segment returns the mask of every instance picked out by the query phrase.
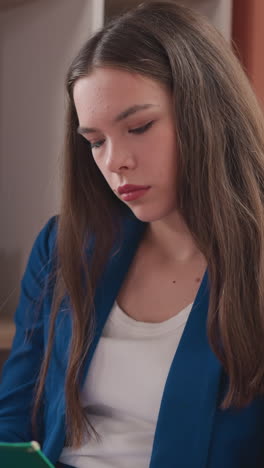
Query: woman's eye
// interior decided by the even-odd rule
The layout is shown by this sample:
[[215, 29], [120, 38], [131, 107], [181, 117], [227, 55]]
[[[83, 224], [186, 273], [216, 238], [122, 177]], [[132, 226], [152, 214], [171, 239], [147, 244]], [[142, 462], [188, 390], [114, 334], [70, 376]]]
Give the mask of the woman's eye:
[[[145, 125], [144, 126], [129, 130], [129, 133], [138, 134], [142, 134], [145, 132], [153, 125], [154, 121], [150, 121]], [[99, 140], [93, 143], [89, 141], [91, 148], [92, 149], [96, 149], [100, 148], [105, 141], [106, 140]]]
[[104, 143], [104, 140], [99, 140], [99, 141], [92, 143], [90, 142], [91, 149], [98, 148]]
[[145, 125], [144, 126], [129, 130], [130, 133], [141, 134], [148, 130], [152, 125], [153, 125], [154, 121], [151, 121]]

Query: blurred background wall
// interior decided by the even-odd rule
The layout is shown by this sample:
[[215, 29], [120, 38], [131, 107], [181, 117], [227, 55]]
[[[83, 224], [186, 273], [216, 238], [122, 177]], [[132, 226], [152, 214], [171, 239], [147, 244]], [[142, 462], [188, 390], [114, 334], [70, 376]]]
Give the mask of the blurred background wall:
[[[58, 212], [60, 188], [60, 159], [62, 151], [65, 106], [64, 83], [66, 70], [75, 53], [90, 34], [103, 24], [105, 20], [125, 8], [138, 4], [140, 0], [0, 0], [0, 214], [1, 218], [0, 241], [0, 348], [9, 348], [14, 329], [10, 323], [17, 304], [20, 282], [33, 241], [41, 228], [50, 216]], [[205, 14], [222, 33], [228, 41], [235, 41], [238, 53], [260, 99], [264, 99], [264, 56], [262, 49], [264, 36], [262, 22], [264, 15], [264, 0], [181, 0], [180, 2]]]
[[251, 80], [254, 89], [263, 107], [264, 105], [264, 54], [263, 50], [264, 42], [264, 30], [263, 26], [264, 22], [264, 0], [233, 0], [233, 19], [232, 36], [241, 60], [247, 73]]
[[0, 347], [5, 346], [5, 341], [10, 341], [5, 324], [7, 318], [13, 316], [18, 298], [20, 282], [32, 243], [38, 232], [51, 215], [57, 213], [60, 189], [59, 184], [59, 168], [62, 149], [65, 105], [64, 92], [65, 73], [72, 58], [89, 35], [103, 23], [103, 0], [35, 0], [27, 1], [9, 0], [4, 2], [0, 0], [0, 214], [1, 218], [0, 241]]

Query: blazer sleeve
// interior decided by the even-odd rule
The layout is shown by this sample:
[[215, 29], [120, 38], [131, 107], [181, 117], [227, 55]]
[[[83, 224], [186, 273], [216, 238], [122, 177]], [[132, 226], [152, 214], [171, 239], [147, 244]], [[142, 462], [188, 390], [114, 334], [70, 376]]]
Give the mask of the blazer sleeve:
[[33, 393], [42, 360], [44, 354], [43, 319], [43, 309], [45, 290], [52, 262], [51, 257], [54, 243], [57, 217], [53, 216], [47, 223], [36, 238], [31, 251], [26, 269], [21, 282], [20, 296], [15, 315], [16, 330], [10, 355], [3, 368], [0, 386], [0, 440], [7, 442], [20, 442], [32, 440], [31, 425], [31, 412], [33, 400]]

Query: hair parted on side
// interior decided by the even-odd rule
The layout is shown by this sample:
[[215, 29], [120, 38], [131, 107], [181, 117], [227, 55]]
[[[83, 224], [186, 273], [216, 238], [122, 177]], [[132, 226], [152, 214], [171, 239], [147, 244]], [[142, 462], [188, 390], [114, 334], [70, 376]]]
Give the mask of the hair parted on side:
[[[58, 261], [48, 347], [39, 377], [33, 419], [36, 419], [42, 396], [52, 348], [56, 315], [62, 299], [66, 294], [70, 299], [73, 328], [66, 382], [66, 416], [68, 445], [80, 446], [85, 429], [91, 437], [95, 433], [81, 406], [79, 384], [83, 362], [93, 338], [95, 314], [93, 303], [96, 283], [108, 258], [126, 208], [113, 194], [94, 162], [89, 143], [77, 134], [78, 120], [73, 99], [73, 88], [78, 79], [91, 73], [97, 67], [112, 67], [144, 75], [168, 86], [171, 91], [175, 110], [175, 129], [178, 143], [177, 166], [178, 207], [199, 248], [207, 259], [210, 285], [210, 300], [208, 316], [208, 334], [210, 345], [222, 364], [229, 378], [229, 389], [221, 407], [226, 408], [232, 405], [242, 407], [251, 402], [253, 398], [264, 393], [264, 363], [263, 354], [264, 330], [264, 121], [262, 112], [246, 75], [230, 46], [207, 20], [189, 9], [170, 1], [146, 2], [113, 19], [88, 40], [70, 66], [67, 77], [68, 107], [66, 127], [63, 195], [58, 225], [57, 248]], [[88, 265], [85, 247], [90, 239], [94, 240], [92, 260]], [[83, 271], [85, 275], [85, 288], [83, 288]]]

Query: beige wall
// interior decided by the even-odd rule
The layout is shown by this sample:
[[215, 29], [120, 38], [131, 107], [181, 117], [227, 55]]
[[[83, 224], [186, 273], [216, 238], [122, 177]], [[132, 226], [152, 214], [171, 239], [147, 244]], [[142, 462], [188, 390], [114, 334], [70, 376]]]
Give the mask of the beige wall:
[[19, 283], [33, 240], [40, 229], [50, 216], [57, 212], [59, 196], [59, 157], [62, 149], [64, 118], [64, 81], [66, 69], [72, 57], [93, 30], [103, 23], [103, 0], [35, 0], [16, 8], [0, 10], [0, 172], [0, 212], [1, 218], [0, 241], [0, 319], [15, 311], [19, 288]]

